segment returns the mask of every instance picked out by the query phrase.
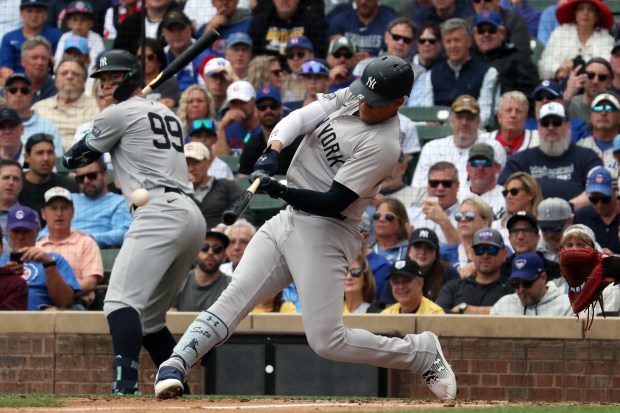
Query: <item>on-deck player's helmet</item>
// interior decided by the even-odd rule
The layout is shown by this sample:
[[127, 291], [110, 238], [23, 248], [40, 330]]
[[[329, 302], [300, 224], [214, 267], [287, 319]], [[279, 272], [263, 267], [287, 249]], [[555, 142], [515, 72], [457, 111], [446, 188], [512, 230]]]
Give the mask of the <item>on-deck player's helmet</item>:
[[141, 69], [135, 56], [127, 51], [119, 49], [114, 49], [103, 52], [97, 59], [94, 72], [89, 76], [92, 78], [98, 78], [102, 73], [109, 72], [124, 72], [125, 76], [113, 94], [114, 98], [120, 101], [128, 99], [137, 87], [141, 86]]
[[377, 106], [383, 106], [395, 100], [409, 95], [412, 89], [414, 78], [413, 71], [411, 65], [399, 57], [391, 55], [386, 55], [374, 59], [366, 66], [360, 78], [356, 80], [350, 85], [349, 89], [351, 93], [370, 105]]

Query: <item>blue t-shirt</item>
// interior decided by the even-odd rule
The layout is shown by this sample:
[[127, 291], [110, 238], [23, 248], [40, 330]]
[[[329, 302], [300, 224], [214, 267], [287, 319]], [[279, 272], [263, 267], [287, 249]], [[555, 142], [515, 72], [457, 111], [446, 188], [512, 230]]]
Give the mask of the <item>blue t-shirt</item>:
[[376, 299], [380, 302], [381, 297], [381, 293], [383, 289], [390, 271], [391, 265], [387, 259], [380, 255], [371, 251], [366, 257], [369, 265], [372, 271], [376, 286]]
[[[20, 26], [20, 28], [5, 34], [2, 38], [0, 49], [0, 67], [6, 67], [11, 68], [14, 72], [23, 73], [24, 69], [21, 63], [21, 48], [26, 39]], [[56, 48], [62, 33], [57, 29], [48, 25], [44, 25], [39, 35], [47, 39], [52, 44], [52, 56], [55, 54]]]
[[255, 135], [262, 134], [262, 128], [260, 124], [252, 131], [247, 131], [243, 125], [239, 122], [235, 122], [230, 125], [225, 131], [228, 144], [232, 150], [237, 149], [242, 150], [247, 142]]
[[380, 51], [386, 49], [384, 41], [384, 35], [388, 25], [397, 15], [392, 8], [381, 5], [377, 14], [373, 20], [367, 25], [363, 24], [359, 19], [357, 15], [357, 11], [351, 8], [335, 16], [331, 22], [328, 32], [328, 37], [339, 33], [351, 40], [357, 45], [358, 51], [369, 52], [371, 56], [378, 56]]
[[[202, 61], [208, 54], [212, 53], [211, 49], [206, 49], [208, 50], [204, 51], [190, 63], [176, 73], [175, 76], [178, 82], [180, 92], [182, 92], [190, 86], [198, 83], [199, 71], [199, 67]], [[175, 58], [169, 50], [165, 53], [168, 66]]]
[[[22, 276], [27, 282], [28, 286], [28, 310], [33, 311], [41, 310], [41, 305], [45, 305], [54, 306], [50, 298], [48, 292], [45, 270], [41, 263], [29, 262], [24, 262], [24, 272]], [[47, 254], [56, 260], [56, 266], [58, 271], [67, 284], [74, 290], [74, 293], [80, 292], [81, 288], [76, 278], [72, 269], [66, 260], [61, 256], [54, 253]], [[10, 260], [8, 255], [0, 258], [0, 267]]]

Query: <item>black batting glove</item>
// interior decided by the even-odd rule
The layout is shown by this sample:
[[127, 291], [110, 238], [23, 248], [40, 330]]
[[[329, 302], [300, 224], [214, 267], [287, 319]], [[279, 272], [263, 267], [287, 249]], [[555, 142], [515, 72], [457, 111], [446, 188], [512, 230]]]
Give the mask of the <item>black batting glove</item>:
[[252, 184], [256, 179], [260, 179], [261, 182], [257, 190], [257, 193], [263, 193], [267, 194], [272, 198], [279, 198], [287, 192], [288, 187], [282, 184], [275, 179], [271, 177], [263, 170], [256, 170], [250, 175], [249, 180]]
[[265, 172], [270, 176], [273, 176], [276, 172], [278, 168], [279, 157], [280, 155], [278, 152], [271, 148], [270, 144], [263, 152], [254, 165], [253, 169], [256, 171], [261, 170]]

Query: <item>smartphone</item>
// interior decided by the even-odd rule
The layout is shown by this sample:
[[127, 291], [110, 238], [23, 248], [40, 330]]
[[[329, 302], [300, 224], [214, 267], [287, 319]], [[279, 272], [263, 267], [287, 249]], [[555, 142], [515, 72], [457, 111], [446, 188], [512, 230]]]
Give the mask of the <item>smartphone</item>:
[[10, 261], [20, 263], [22, 263], [22, 260], [23, 252], [11, 252], [10, 255]]

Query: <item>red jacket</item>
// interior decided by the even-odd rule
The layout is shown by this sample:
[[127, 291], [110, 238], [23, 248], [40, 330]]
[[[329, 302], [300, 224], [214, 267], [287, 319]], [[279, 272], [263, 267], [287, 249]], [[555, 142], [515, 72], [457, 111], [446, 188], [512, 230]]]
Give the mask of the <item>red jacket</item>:
[[23, 311], [27, 310], [28, 300], [28, 286], [26, 281], [21, 276], [0, 274], [0, 310], [8, 310]]

